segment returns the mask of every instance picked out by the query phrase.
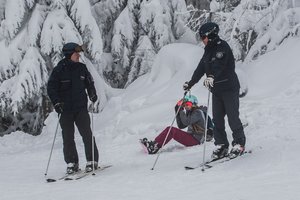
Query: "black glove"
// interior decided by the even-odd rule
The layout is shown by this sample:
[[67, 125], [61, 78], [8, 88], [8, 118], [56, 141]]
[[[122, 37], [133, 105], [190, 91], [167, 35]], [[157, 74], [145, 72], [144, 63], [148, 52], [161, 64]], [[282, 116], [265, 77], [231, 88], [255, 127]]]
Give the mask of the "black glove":
[[183, 105], [183, 100], [182, 99], [178, 101], [175, 107], [175, 111], [176, 113], [180, 106], [181, 110], [183, 110], [183, 106], [182, 103]]
[[175, 112], [177, 112], [179, 108], [180, 107], [180, 110], [184, 110], [183, 109], [182, 105], [181, 108], [179, 105], [176, 105], [175, 108]]
[[94, 103], [96, 102], [98, 98], [96, 94], [94, 95], [91, 97], [90, 96], [90, 100]]
[[61, 114], [63, 111], [63, 103], [56, 103], [54, 106], [55, 111], [59, 114]]
[[190, 90], [191, 88], [191, 86], [190, 86], [188, 81], [186, 81], [183, 85], [183, 90], [186, 91]]

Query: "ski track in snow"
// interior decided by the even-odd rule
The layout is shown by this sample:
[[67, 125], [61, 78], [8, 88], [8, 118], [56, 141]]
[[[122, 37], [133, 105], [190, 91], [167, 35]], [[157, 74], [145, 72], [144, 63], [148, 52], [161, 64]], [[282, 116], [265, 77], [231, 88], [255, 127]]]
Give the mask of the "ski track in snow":
[[[169, 126], [174, 116], [173, 106], [182, 95], [181, 86], [183, 82], [189, 79], [199, 60], [203, 50], [196, 46], [184, 44], [174, 44], [163, 48], [157, 57], [151, 73], [140, 78], [119, 95], [111, 98], [102, 113], [94, 115], [96, 140], [100, 151], [100, 163], [114, 166], [94, 176], [90, 176], [77, 181], [61, 181], [53, 183], [46, 183], [44, 176], [57, 121], [56, 114], [52, 113], [48, 118], [42, 136], [32, 136], [19, 132], [0, 138], [1, 163], [0, 168], [0, 181], [1, 200], [33, 200], [37, 199], [50, 200], [62, 200], [67, 198], [75, 200], [88, 199], [125, 200], [169, 199], [250, 200], [294, 200], [299, 199], [300, 173], [299, 167], [300, 161], [298, 154], [300, 141], [300, 109], [299, 105], [300, 95], [300, 71], [297, 55], [300, 49], [300, 41], [296, 39], [290, 39], [277, 50], [261, 57], [258, 61], [254, 61], [243, 66], [243, 70], [248, 74], [249, 92], [247, 96], [241, 99], [240, 110], [242, 122], [250, 124], [245, 128], [247, 139], [247, 148], [253, 152], [232, 161], [217, 165], [203, 173], [199, 170], [184, 171], [184, 166], [195, 166], [202, 162], [203, 146], [198, 146], [185, 148], [174, 142], [169, 143], [164, 149], [154, 170], [150, 170], [157, 155], [147, 155], [142, 152], [138, 139], [145, 137], [152, 139], [167, 126]], [[56, 139], [50, 167], [48, 173], [48, 177], [58, 178], [63, 175], [66, 166], [63, 160], [61, 135], [59, 131]], [[199, 103], [206, 104], [207, 92], [202, 86], [201, 80], [193, 89], [193, 93], [199, 97]], [[83, 145], [79, 133], [75, 132], [77, 147], [80, 158], [80, 164], [83, 169], [85, 164]], [[206, 159], [208, 159], [214, 147], [213, 143], [207, 143]], [[288, 69], [292, 69], [292, 74], [284, 72], [282, 77], [282, 71], [287, 70], [282, 64], [285, 58], [289, 64]], [[227, 132], [231, 141], [230, 131], [227, 124]], [[287, 58], [280, 55], [290, 52]], [[275, 81], [270, 83], [268, 79]]]

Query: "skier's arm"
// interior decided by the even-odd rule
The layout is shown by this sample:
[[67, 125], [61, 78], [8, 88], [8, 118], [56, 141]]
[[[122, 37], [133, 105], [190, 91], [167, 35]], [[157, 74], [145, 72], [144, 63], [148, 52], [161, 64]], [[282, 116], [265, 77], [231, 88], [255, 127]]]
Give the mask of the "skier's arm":
[[189, 125], [189, 121], [187, 116], [185, 112], [183, 111], [185, 110], [180, 110], [178, 114], [182, 123], [184, 126], [188, 126]]
[[193, 74], [191, 79], [188, 84], [190, 88], [194, 85], [201, 79], [205, 72], [205, 68], [204, 59], [202, 58], [199, 63], [196, 69]]
[[201, 126], [202, 124], [204, 128], [204, 125], [205, 119], [203, 114], [202, 111], [198, 110], [194, 110], [191, 116], [192, 117], [188, 117], [184, 112], [185, 111], [181, 111], [179, 112], [180, 118], [183, 124], [187, 126], [195, 123], [199, 121], [200, 119]]
[[94, 81], [92, 76], [88, 70], [86, 68], [86, 77], [85, 82], [88, 94], [88, 95], [91, 100], [97, 96], [96, 90], [94, 85]]
[[59, 89], [60, 85], [59, 74], [55, 68], [54, 68], [49, 78], [47, 86], [47, 92], [50, 99], [53, 105], [56, 105], [57, 103], [61, 103], [61, 102], [59, 94]]
[[[179, 112], [176, 117], [176, 120], [178, 128], [183, 129], [187, 127], [187, 125], [184, 125], [181, 120]], [[177, 112], [179, 108], [179, 107], [177, 104], [175, 107], [175, 113], [177, 113]], [[182, 106], [180, 109], [182, 110]]]

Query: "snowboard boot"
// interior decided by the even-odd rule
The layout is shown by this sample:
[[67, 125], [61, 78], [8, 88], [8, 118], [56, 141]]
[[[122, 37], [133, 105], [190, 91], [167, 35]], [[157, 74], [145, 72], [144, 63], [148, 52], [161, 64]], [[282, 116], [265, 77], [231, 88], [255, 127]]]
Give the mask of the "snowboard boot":
[[93, 171], [93, 167], [94, 165], [94, 169], [95, 171], [98, 167], [98, 162], [94, 161], [95, 162], [91, 161], [88, 161], [85, 168], [85, 172], [89, 172]]
[[78, 163], [68, 163], [67, 166], [66, 173], [69, 174], [74, 174], [74, 173], [79, 171], [79, 167]]
[[231, 159], [233, 159], [237, 157], [238, 156], [242, 155], [244, 153], [245, 149], [245, 147], [239, 144], [235, 144], [232, 148], [230, 152], [228, 157]]
[[226, 157], [228, 153], [228, 147], [224, 145], [217, 145], [215, 150], [213, 152], [211, 158], [212, 160], [216, 160]]

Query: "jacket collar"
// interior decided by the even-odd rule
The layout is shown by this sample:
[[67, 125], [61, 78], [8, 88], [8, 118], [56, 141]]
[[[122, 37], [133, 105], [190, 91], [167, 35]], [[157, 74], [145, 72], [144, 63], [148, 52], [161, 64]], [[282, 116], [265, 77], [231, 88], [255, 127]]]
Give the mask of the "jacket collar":
[[205, 46], [205, 50], [215, 47], [221, 40], [218, 35], [216, 38], [209, 40], [207, 45]]

